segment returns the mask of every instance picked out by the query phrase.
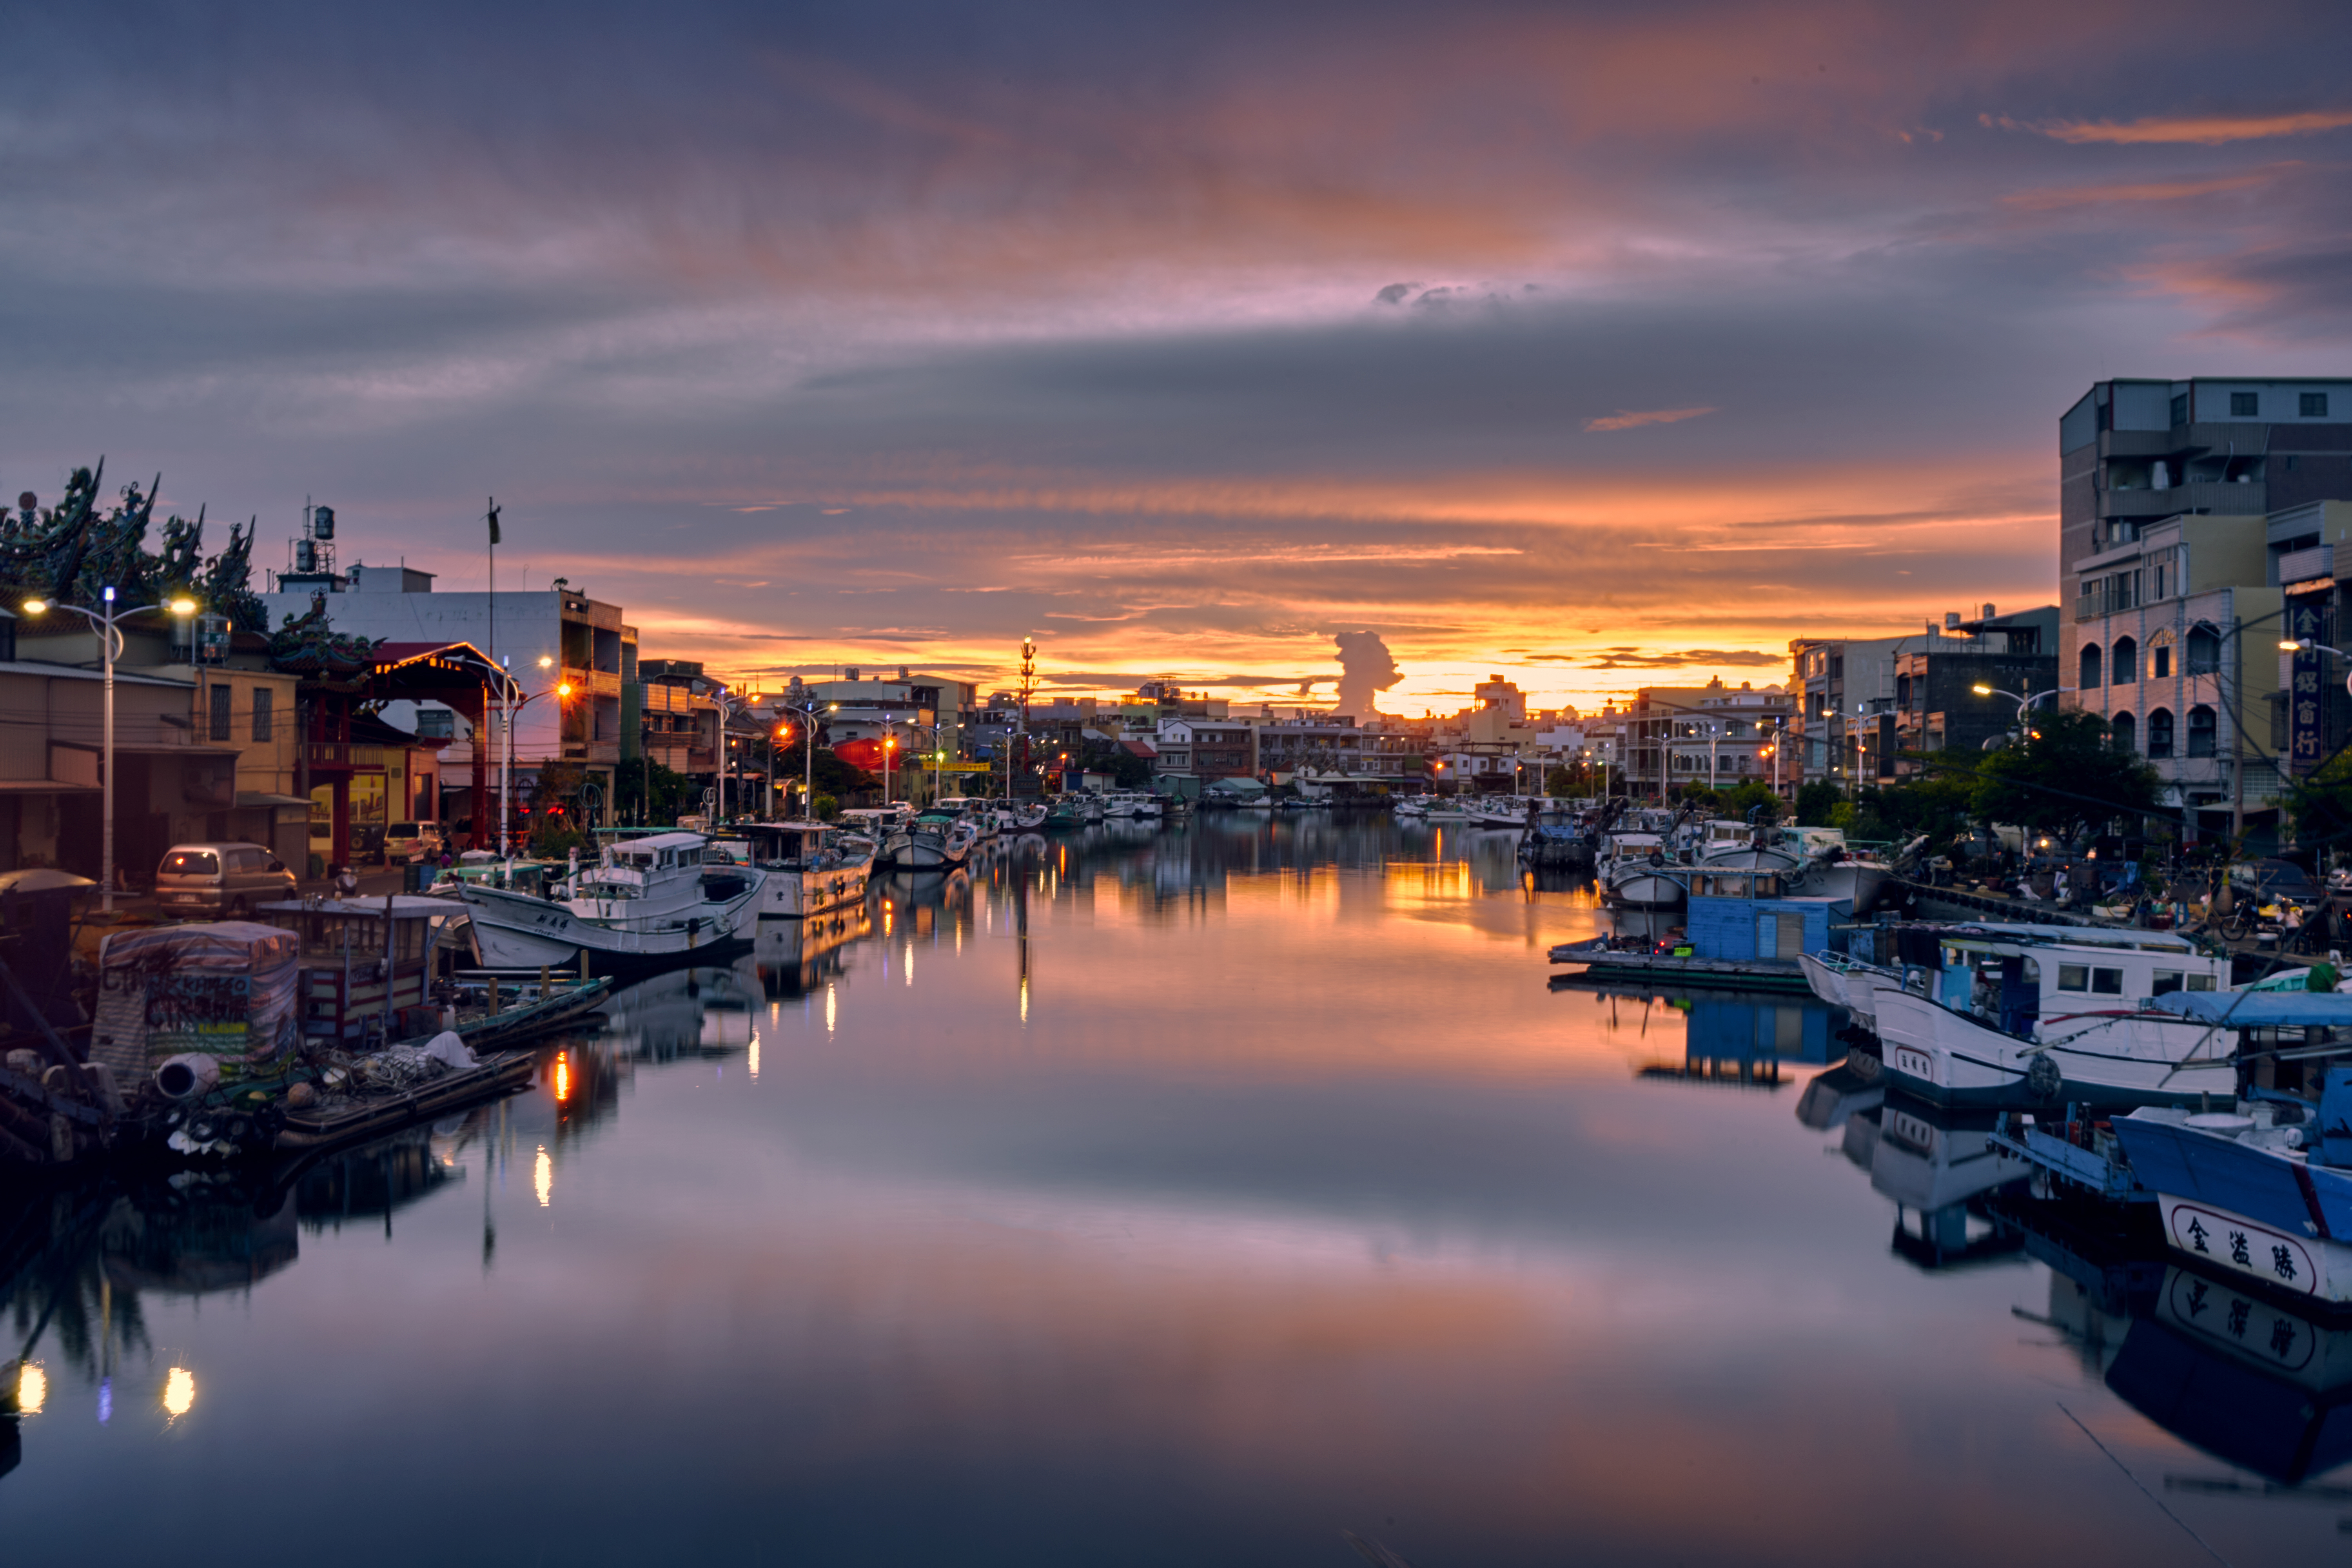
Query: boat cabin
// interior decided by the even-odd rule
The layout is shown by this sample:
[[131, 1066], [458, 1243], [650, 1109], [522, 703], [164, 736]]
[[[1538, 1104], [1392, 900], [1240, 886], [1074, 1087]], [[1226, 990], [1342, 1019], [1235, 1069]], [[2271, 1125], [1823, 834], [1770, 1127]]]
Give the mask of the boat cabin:
[[2214, 992], [2231, 989], [2230, 959], [2202, 954], [2186, 939], [2155, 931], [2108, 928], [1989, 924], [1947, 930], [1938, 937], [1939, 969], [1935, 998], [1949, 1008], [1999, 1020], [2004, 1031], [2027, 1036], [2040, 1020], [2068, 1016], [2135, 1011], [2149, 999], [2178, 992]]
[[839, 842], [844, 831], [834, 825], [814, 821], [751, 823], [741, 826], [741, 837], [722, 842], [740, 857], [740, 862], [765, 870], [803, 871], [825, 868], [842, 862], [845, 853]]
[[434, 965], [442, 944], [455, 941], [456, 925], [466, 917], [464, 907], [446, 899], [418, 895], [376, 899], [288, 900], [263, 904], [257, 912], [261, 921], [294, 934], [299, 942], [297, 1016], [304, 1038], [354, 1044], [374, 1035], [394, 1039], [401, 1034], [396, 1016], [401, 1010], [426, 1006]]

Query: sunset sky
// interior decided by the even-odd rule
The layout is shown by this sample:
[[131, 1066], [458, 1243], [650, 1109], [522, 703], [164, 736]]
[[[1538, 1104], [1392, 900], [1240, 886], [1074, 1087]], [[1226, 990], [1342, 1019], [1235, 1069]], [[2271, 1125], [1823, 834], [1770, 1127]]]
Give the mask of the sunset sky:
[[2056, 418], [2100, 376], [2347, 373], [2352, 326], [2352, 9], [2340, 5], [708, 5], [20, 6], [0, 28], [10, 87], [0, 98], [0, 489], [55, 498], [69, 468], [107, 456], [110, 481], [163, 471], [167, 507], [262, 521], [257, 560], [281, 566], [306, 495], [338, 508], [345, 563], [401, 559], [478, 588], [485, 498], [505, 506], [500, 586], [571, 583], [625, 606], [646, 652], [765, 677], [904, 663], [998, 684], [1031, 634], [1050, 687], [1109, 690], [1160, 673], [1241, 697], [1329, 696], [1339, 631], [1377, 631], [1405, 672], [1389, 710], [1454, 710], [1490, 670], [1549, 700], [1590, 704], [1643, 683], [1782, 679], [1791, 636], [1897, 632], [1949, 609], [2053, 600]]

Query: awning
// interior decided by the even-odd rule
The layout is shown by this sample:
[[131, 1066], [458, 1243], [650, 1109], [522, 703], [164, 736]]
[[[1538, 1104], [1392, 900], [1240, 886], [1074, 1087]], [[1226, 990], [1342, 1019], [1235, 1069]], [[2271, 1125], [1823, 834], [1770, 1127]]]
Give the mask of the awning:
[[35, 868], [0, 873], [0, 894], [9, 893], [28, 894], [61, 890], [75, 890], [94, 888], [98, 885], [95, 881], [61, 869], [51, 868]]
[[1205, 786], [1205, 790], [1241, 795], [1255, 795], [1266, 793], [1267, 786], [1256, 779], [1244, 776], [1236, 775], [1215, 780]]
[[236, 796], [236, 806], [239, 808], [281, 806], [294, 806], [308, 807], [311, 803], [305, 797], [256, 791], [237, 791]]
[[2200, 1023], [2234, 1028], [2264, 1027], [2352, 1026], [2352, 994], [2334, 993], [2253, 992], [2174, 992], [2153, 999], [2152, 1007]]

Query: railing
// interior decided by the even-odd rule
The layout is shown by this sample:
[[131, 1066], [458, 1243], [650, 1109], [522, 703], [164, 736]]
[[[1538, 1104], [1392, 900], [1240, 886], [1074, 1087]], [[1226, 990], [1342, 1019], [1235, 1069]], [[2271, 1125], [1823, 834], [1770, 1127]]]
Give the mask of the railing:
[[313, 766], [382, 767], [384, 760], [384, 747], [376, 744], [323, 742], [308, 742], [303, 744], [306, 759]]

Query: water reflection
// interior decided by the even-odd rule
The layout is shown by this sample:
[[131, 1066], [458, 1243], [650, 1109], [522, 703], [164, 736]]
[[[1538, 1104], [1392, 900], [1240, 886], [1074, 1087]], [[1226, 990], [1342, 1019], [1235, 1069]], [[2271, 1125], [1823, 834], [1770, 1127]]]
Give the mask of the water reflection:
[[[1721, 1561], [1921, 1562], [2165, 1555], [2172, 1528], [2058, 1412], [2058, 1401], [2237, 1562], [2317, 1555], [2336, 1541], [2327, 1511], [2250, 1508], [2264, 1486], [2319, 1496], [2341, 1459], [2342, 1359], [2330, 1330], [2245, 1310], [2241, 1341], [2223, 1286], [2175, 1290], [2160, 1251], [2062, 1246], [1973, 1121], [1887, 1098], [1826, 1011], [1801, 998], [1548, 985], [1547, 946], [1596, 929], [1590, 883], [1519, 874], [1505, 835], [1237, 813], [1155, 833], [1126, 827], [994, 845], [961, 876], [882, 879], [838, 922], [770, 922], [736, 962], [656, 976], [616, 995], [598, 1026], [550, 1045], [528, 1092], [314, 1168], [0, 1198], [0, 1282], [43, 1412], [12, 1416], [42, 1480], [0, 1484], [0, 1518], [30, 1560], [64, 1560], [100, 1511], [117, 1559], [184, 1552], [184, 1514], [100, 1506], [168, 1485], [220, 1497], [266, 1457], [278, 1539], [336, 1542], [351, 1561], [411, 1561], [461, 1533], [475, 1552], [566, 1563], [669, 1559], [929, 1562], [1004, 1540], [1038, 1563], [1363, 1561], [1343, 1532], [1415, 1562]], [[455, 1434], [497, 1463], [435, 1468], [351, 1539], [350, 1476], [417, 1472]], [[124, 1395], [110, 1430], [89, 1419], [112, 1372]], [[170, 1418], [171, 1368], [194, 1403]]]

